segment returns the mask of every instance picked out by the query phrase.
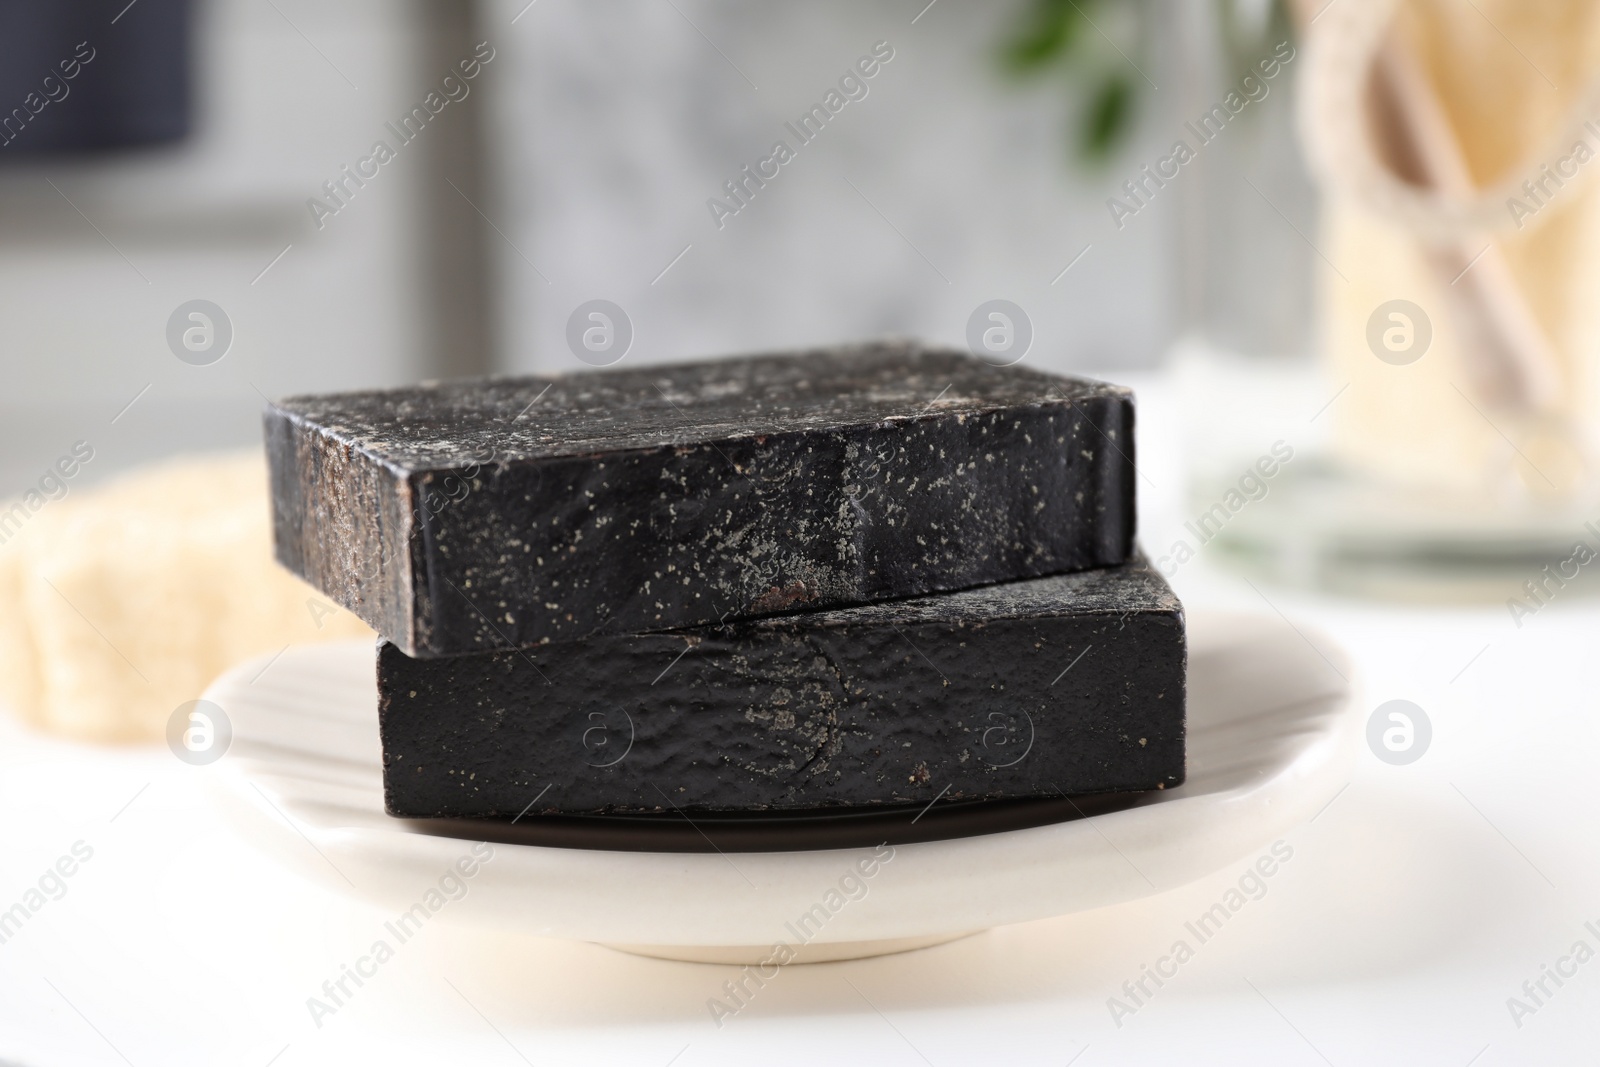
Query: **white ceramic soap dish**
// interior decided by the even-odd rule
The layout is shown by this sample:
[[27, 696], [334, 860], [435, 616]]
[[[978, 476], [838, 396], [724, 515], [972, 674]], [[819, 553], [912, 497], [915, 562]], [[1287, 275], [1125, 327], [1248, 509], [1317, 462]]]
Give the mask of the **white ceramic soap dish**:
[[1345, 659], [1326, 638], [1267, 617], [1195, 613], [1189, 618], [1188, 781], [1126, 808], [1052, 825], [894, 847], [758, 853], [598, 851], [443, 836], [384, 814], [373, 649], [368, 642], [292, 647], [266, 669], [266, 658], [233, 668], [205, 693], [232, 722], [232, 747], [207, 771], [222, 810], [242, 835], [296, 871], [341, 892], [358, 894], [399, 917], [421, 905], [428, 917], [549, 937], [586, 940], [666, 958], [728, 963], [767, 962], [780, 942], [801, 962], [855, 958], [935, 944], [979, 930], [1124, 902], [1190, 882], [1255, 853], [1318, 812], [1348, 781], [1360, 738]]

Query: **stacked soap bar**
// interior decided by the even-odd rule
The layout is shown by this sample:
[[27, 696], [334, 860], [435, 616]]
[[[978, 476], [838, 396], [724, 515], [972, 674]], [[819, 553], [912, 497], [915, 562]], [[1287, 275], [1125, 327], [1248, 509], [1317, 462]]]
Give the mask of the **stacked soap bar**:
[[1120, 388], [988, 365], [958, 353], [881, 346], [569, 376], [438, 383], [417, 388], [286, 400], [266, 413], [278, 558], [414, 656], [437, 656], [700, 624], [788, 610], [829, 608], [1121, 563], [1131, 551], [1135, 525], [1131, 395]]
[[379, 650], [380, 707], [390, 807], [447, 815], [519, 815], [545, 786], [550, 807], [572, 812], [646, 813], [670, 805], [693, 810], [804, 810], [863, 805], [925, 804], [940, 792], [954, 800], [1141, 790], [1182, 781], [1184, 636], [1180, 606], [1155, 571], [1141, 560], [1123, 566], [880, 604], [647, 634], [612, 636], [533, 649], [428, 660], [413, 658], [387, 642]]
[[891, 344], [547, 378], [496, 379], [281, 401], [266, 413], [278, 559], [380, 631], [378, 670], [388, 806], [394, 815], [518, 817], [670, 811], [800, 811], [925, 804], [937, 797], [992, 800], [1163, 787], [1183, 780], [1183, 639], [1181, 607], [1134, 549], [1133, 398], [1117, 387], [984, 364], [959, 353]]

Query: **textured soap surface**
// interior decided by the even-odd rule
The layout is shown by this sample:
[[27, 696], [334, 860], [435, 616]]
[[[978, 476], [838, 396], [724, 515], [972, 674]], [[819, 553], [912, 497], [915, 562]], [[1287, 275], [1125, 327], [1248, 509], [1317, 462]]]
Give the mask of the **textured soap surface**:
[[1134, 530], [1133, 401], [1126, 389], [1015, 368], [996, 368], [962, 354], [899, 343], [564, 376], [439, 383], [398, 390], [287, 399], [269, 407], [264, 418], [273, 479], [275, 543], [279, 560], [414, 656], [438, 656], [858, 604], [1121, 563], [1131, 551]]
[[391, 814], [414, 817], [534, 818], [549, 815], [716, 811], [813, 811], [962, 800], [1019, 799], [1171, 787], [1184, 779], [1185, 643], [1182, 608], [1158, 573], [1139, 555], [1126, 565], [887, 603], [659, 633], [609, 636], [524, 650], [418, 660], [383, 641], [377, 655], [386, 800]]

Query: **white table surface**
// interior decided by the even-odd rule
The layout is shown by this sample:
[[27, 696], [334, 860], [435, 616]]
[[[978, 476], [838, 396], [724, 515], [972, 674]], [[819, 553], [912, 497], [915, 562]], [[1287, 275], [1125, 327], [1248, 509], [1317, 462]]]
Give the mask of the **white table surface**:
[[[1114, 1022], [1107, 1000], [1160, 956], [1240, 877], [1249, 859], [1200, 882], [1129, 905], [1007, 928], [912, 954], [786, 969], [719, 1029], [706, 1006], [737, 969], [637, 958], [604, 948], [429, 924], [319, 1028], [305, 1002], [371, 945], [391, 916], [299, 881], [270, 864], [205, 808], [194, 771], [160, 747], [107, 750], [42, 737], [0, 714], [0, 909], [8, 908], [79, 840], [94, 850], [65, 888], [0, 948], [0, 1063], [21, 1065], [512, 1064], [1069, 1064], [1551, 1064], [1600, 1062], [1600, 959], [1590, 960], [1517, 1026], [1506, 1004], [1581, 939], [1600, 952], [1600, 857], [1600, 804], [1589, 785], [1600, 744], [1596, 691], [1600, 605], [1574, 597], [1515, 627], [1504, 607], [1433, 609], [1346, 601], [1242, 582], [1199, 558], [1174, 580], [1187, 604], [1282, 612], [1332, 634], [1360, 665], [1363, 715], [1385, 699], [1406, 698], [1424, 707], [1435, 727], [1431, 749], [1411, 766], [1388, 766], [1364, 751], [1352, 783], [1327, 809], [1287, 838], [1294, 858], [1134, 1014]], [[1197, 447], [1184, 430], [1173, 376], [1140, 386], [1143, 537], [1154, 555], [1172, 538], [1183, 516], [1183, 469]], [[1245, 465], [1283, 434], [1270, 418], [1227, 420]], [[1309, 442], [1319, 386], [1301, 383], [1273, 417]]]

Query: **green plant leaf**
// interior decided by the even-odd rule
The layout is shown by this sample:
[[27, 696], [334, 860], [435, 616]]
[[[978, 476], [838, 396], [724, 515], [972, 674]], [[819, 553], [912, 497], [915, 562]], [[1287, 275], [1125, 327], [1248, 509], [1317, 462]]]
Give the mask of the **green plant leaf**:
[[1129, 79], [1119, 74], [1112, 74], [1097, 86], [1084, 107], [1079, 126], [1078, 145], [1080, 154], [1089, 159], [1098, 161], [1106, 159], [1124, 138], [1132, 125], [1134, 87]]
[[1033, 74], [1065, 58], [1081, 35], [1084, 18], [1068, 0], [1035, 0], [1030, 12], [1024, 18], [1022, 28], [1001, 46], [1000, 58], [1003, 68], [1014, 74]]

